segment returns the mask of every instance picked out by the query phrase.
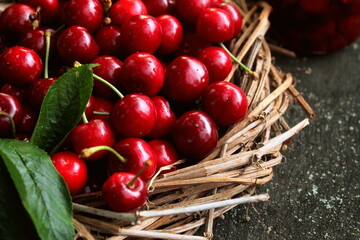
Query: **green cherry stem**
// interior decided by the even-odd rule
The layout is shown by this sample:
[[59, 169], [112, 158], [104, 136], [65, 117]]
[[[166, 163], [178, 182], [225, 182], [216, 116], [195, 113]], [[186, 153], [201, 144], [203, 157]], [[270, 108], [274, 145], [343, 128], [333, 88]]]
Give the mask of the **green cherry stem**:
[[109, 112], [105, 112], [93, 111], [93, 114], [96, 115], [104, 116], [108, 116], [111, 114]]
[[61, 25], [58, 29], [56, 29], [54, 33], [55, 35], [63, 29], [65, 28], [65, 25]]
[[229, 55], [233, 60], [234, 61], [242, 68], [246, 71], [251, 75], [255, 78], [253, 79], [258, 79], [258, 74], [250, 69], [235, 57], [228, 49], [223, 43], [219, 43], [220, 47], [224, 49]]
[[100, 81], [109, 87], [121, 98], [125, 97], [123, 95], [117, 88], [107, 81], [99, 76], [95, 74], [93, 74], [93, 77], [98, 80]]
[[46, 31], [45, 33], [46, 39], [46, 50], [45, 59], [44, 74], [44, 78], [48, 78], [49, 76], [48, 71], [49, 57], [50, 47], [51, 33], [50, 31]]
[[105, 145], [100, 145], [102, 146], [97, 146], [89, 148], [86, 148], [81, 151], [79, 155], [80, 158], [87, 158], [94, 154], [95, 153], [99, 151], [105, 150], [109, 151], [115, 155], [122, 163], [125, 163], [126, 161], [126, 159], [117, 152], [117, 151], [110, 147]]
[[84, 124], [88, 123], [88, 120], [86, 116], [85, 112], [83, 112], [82, 117], [82, 119]]
[[8, 118], [10, 122], [11, 126], [12, 134], [13, 138], [16, 138], [16, 131], [15, 124], [12, 117], [7, 113], [5, 112], [1, 112], [0, 110], [0, 116], [4, 116]]
[[148, 161], [145, 162], [143, 167], [140, 170], [134, 177], [134, 178], [127, 183], [128, 188], [129, 187], [132, 187], [135, 182], [143, 173], [148, 167], [152, 165], [152, 162], [148, 160]]

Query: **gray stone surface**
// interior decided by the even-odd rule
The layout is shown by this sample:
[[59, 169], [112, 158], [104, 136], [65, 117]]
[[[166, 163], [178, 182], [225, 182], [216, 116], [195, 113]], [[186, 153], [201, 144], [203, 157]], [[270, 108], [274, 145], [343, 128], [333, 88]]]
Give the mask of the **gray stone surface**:
[[[265, 185], [258, 188], [257, 193], [269, 193], [271, 197], [269, 202], [254, 205], [258, 213], [250, 206], [240, 206], [225, 215], [225, 220], [216, 220], [215, 225], [215, 240], [236, 239], [250, 240], [261, 239], [333, 239], [360, 240], [360, 172], [359, 168], [360, 154], [360, 95], [360, 38], [356, 43], [338, 52], [323, 56], [300, 57], [296, 59], [277, 57], [276, 61], [283, 71], [292, 73], [297, 79], [297, 88], [317, 112], [317, 118], [295, 138], [290, 146], [292, 149], [284, 153], [287, 159], [286, 163], [276, 167], [274, 179]], [[294, 106], [288, 111], [286, 119], [290, 119], [293, 124], [306, 117], [299, 107]], [[251, 221], [245, 222], [247, 207]]]

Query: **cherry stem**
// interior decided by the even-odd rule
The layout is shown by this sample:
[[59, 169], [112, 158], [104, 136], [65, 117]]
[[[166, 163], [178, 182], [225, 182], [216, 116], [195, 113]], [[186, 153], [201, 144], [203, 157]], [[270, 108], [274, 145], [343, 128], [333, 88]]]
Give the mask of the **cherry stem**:
[[134, 177], [134, 178], [127, 183], [128, 188], [129, 187], [132, 187], [135, 182], [144, 172], [148, 167], [152, 165], [152, 162], [148, 160], [148, 161], [145, 162], [143, 167], [140, 170]]
[[61, 25], [58, 29], [56, 29], [54, 33], [55, 35], [59, 32], [64, 28], [65, 28], [65, 25]]
[[117, 152], [117, 151], [110, 147], [105, 145], [101, 145], [99, 146], [92, 147], [90, 148], [86, 148], [81, 151], [79, 155], [80, 158], [88, 158], [92, 155], [99, 151], [105, 150], [109, 151], [115, 155], [122, 163], [125, 163], [126, 161], [126, 159]]
[[104, 3], [103, 7], [105, 12], [105, 13], [109, 13], [108, 12], [112, 5], [112, 0], [105, 0]]
[[100, 81], [109, 87], [121, 98], [125, 97], [124, 96], [117, 88], [107, 81], [99, 76], [95, 74], [93, 74], [93, 77], [98, 80]]
[[250, 69], [235, 57], [228, 49], [223, 43], [219, 43], [220, 47], [224, 49], [229, 55], [233, 60], [234, 61], [242, 68], [246, 71], [256, 79], [258, 79], [258, 74]]
[[0, 117], [1, 115], [7, 117], [9, 119], [11, 126], [12, 134], [13, 138], [16, 138], [16, 131], [15, 124], [12, 117], [7, 113], [5, 112], [1, 112], [0, 110]]
[[85, 111], [82, 115], [82, 119], [84, 124], [88, 123], [88, 120], [86, 116]]
[[111, 114], [109, 112], [105, 112], [93, 111], [93, 114], [98, 115], [104, 116], [108, 116]]
[[50, 31], [46, 31], [45, 33], [46, 39], [46, 48], [45, 61], [44, 74], [44, 78], [48, 78], [49, 77], [48, 72], [48, 68], [50, 47], [51, 33]]

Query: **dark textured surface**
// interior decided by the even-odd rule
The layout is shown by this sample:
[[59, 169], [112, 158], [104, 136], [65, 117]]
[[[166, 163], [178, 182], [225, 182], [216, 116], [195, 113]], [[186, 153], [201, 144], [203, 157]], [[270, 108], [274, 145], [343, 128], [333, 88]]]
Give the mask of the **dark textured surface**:
[[[215, 221], [215, 240], [240, 239], [246, 240], [269, 239], [337, 239], [360, 240], [360, 172], [359, 168], [360, 152], [360, 95], [360, 38], [357, 42], [338, 52], [323, 56], [302, 57], [291, 59], [277, 56], [276, 64], [285, 72], [291, 72], [297, 78], [297, 88], [317, 112], [317, 119], [297, 135], [290, 146], [292, 149], [284, 153], [287, 159], [286, 163], [275, 168], [275, 175], [272, 181], [257, 189], [257, 193], [269, 193], [271, 197], [270, 202], [255, 204], [257, 214], [252, 207], [247, 206], [250, 218], [249, 222], [244, 221], [246, 214], [246, 206], [240, 206], [225, 215], [225, 219]], [[298, 106], [292, 106], [288, 112], [286, 117], [292, 125], [306, 117]]]

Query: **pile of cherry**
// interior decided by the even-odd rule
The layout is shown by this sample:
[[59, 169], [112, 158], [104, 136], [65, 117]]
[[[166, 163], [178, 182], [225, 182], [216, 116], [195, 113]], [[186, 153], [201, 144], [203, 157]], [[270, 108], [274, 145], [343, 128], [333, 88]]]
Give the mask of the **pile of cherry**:
[[244, 118], [247, 112], [248, 103], [245, 95], [239, 87], [225, 80], [232, 68], [232, 60], [228, 53], [218, 45], [234, 38], [241, 32], [242, 18], [236, 6], [216, 0], [120, 0], [112, 2], [108, 0], [19, 0], [0, 14], [0, 137], [27, 141], [35, 126], [42, 102], [51, 84], [76, 62], [99, 64], [93, 68], [94, 76], [93, 95], [88, 102], [82, 121], [71, 132], [61, 151], [51, 156], [55, 166], [65, 180], [72, 195], [102, 189], [104, 199], [111, 209], [117, 211], [131, 211], [142, 206], [148, 197], [146, 183], [159, 170], [170, 171], [176, 169], [178, 160], [185, 158], [187, 164], [193, 164], [209, 155], [216, 146], [220, 131]]

